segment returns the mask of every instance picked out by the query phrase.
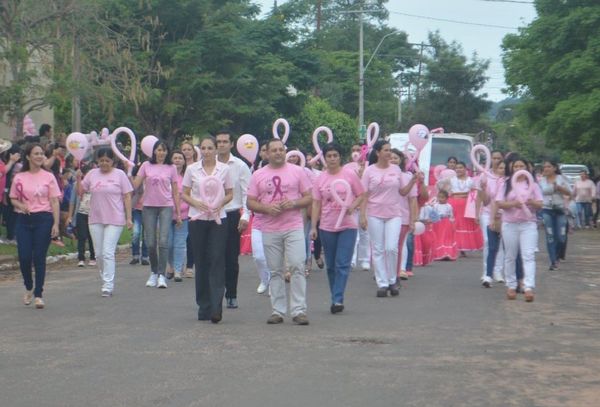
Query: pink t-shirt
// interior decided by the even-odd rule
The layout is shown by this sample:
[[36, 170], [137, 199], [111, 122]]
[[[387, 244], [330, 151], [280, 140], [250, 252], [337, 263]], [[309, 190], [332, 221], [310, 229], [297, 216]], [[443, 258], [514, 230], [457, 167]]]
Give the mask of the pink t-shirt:
[[[275, 169], [268, 165], [254, 172], [251, 178], [247, 196], [257, 199], [262, 204], [269, 205], [280, 202], [284, 200], [297, 200], [301, 198], [304, 193], [310, 191], [311, 187], [310, 181], [305, 170], [298, 166], [286, 163], [280, 168]], [[278, 216], [270, 216], [266, 214], [261, 214], [260, 219], [260, 229], [264, 232], [279, 232], [297, 229], [303, 229], [303, 218], [301, 209], [290, 209], [281, 212]]]
[[[504, 187], [504, 181], [502, 177], [493, 176], [488, 174], [487, 177], [486, 194], [489, 198], [489, 201], [487, 205], [482, 206], [481, 214], [491, 215], [491, 209], [494, 199], [497, 195], [500, 187]], [[481, 190], [480, 178], [476, 182], [478, 190]]]
[[[231, 189], [233, 188], [233, 183], [231, 179], [229, 166], [228, 164], [217, 161], [216, 165], [211, 174], [207, 174], [203, 166], [203, 162], [200, 161], [188, 166], [183, 177], [182, 183], [184, 187], [191, 188], [190, 194], [192, 198], [200, 201], [204, 201], [200, 192], [201, 179], [210, 176], [214, 176], [220, 179], [223, 185], [224, 190]], [[189, 206], [188, 213], [189, 217], [198, 220], [214, 220], [215, 218], [210, 213], [203, 212], [192, 206]], [[219, 218], [226, 218], [226, 213], [224, 208], [219, 214]]]
[[[9, 197], [20, 201], [27, 204], [30, 213], [45, 212], [52, 212], [52, 208], [50, 202], [50, 198], [61, 198], [61, 193], [55, 177], [52, 173], [44, 170], [40, 170], [36, 173], [26, 172], [20, 172], [14, 176], [10, 191]], [[15, 207], [15, 212], [19, 212]]]
[[96, 168], [89, 171], [84, 178], [82, 182], [83, 191], [91, 193], [89, 219], [89, 224], [97, 224], [121, 226], [125, 225], [126, 221], [125, 207], [123, 197], [123, 195], [131, 192], [133, 188], [127, 176], [122, 170], [114, 168], [109, 173], [103, 173], [100, 169]]
[[[502, 217], [503, 222], [512, 223], [532, 222], [536, 222], [536, 211], [530, 208], [531, 215], [529, 217], [523, 208], [512, 208], [508, 209], [504, 209]], [[495, 201], [506, 201], [519, 200], [513, 186], [507, 196], [505, 193], [506, 189], [504, 185], [500, 188], [498, 188], [498, 192]], [[529, 190], [529, 198], [538, 201], [543, 201], [541, 190], [537, 184], [534, 185], [525, 187]]]
[[[343, 209], [334, 198], [331, 192], [331, 185], [334, 180], [339, 179], [345, 180], [350, 184], [352, 193], [349, 202], [351, 203], [360, 195], [365, 192], [358, 176], [350, 169], [343, 169], [334, 176], [325, 170], [313, 181], [312, 194], [313, 199], [321, 202], [320, 229], [331, 232], [336, 232], [348, 229], [357, 229], [358, 227], [355, 216], [344, 216], [339, 228], [335, 227], [340, 213]], [[338, 184], [335, 189], [339, 197], [346, 202], [346, 189]]]
[[[186, 220], [188, 218], [189, 208], [189, 204], [183, 200], [182, 195], [183, 197], [183, 175], [178, 174], [178, 187], [180, 199], [180, 215], [182, 220]], [[173, 219], [176, 220], [177, 216], [176, 211], [173, 211]]]
[[143, 163], [138, 172], [138, 177], [144, 177], [144, 188], [143, 205], [153, 207], [167, 207], [174, 206], [173, 196], [171, 187], [173, 182], [177, 182], [178, 179], [175, 165], [157, 164], [152, 164], [147, 161]]
[[367, 210], [367, 215], [384, 219], [389, 219], [401, 216], [401, 196], [399, 191], [404, 184], [402, 181], [402, 173], [399, 167], [395, 165], [390, 165], [384, 169], [380, 169], [375, 165], [371, 165], [365, 169], [362, 179], [363, 186], [368, 193]]
[[[400, 200], [401, 215], [402, 221], [401, 220], [402, 225], [408, 225], [410, 221], [410, 203], [409, 198], [416, 198], [418, 194], [417, 182], [415, 183], [406, 196], [400, 195], [401, 199]], [[408, 185], [413, 178], [413, 174], [409, 172], [402, 172], [402, 185]]]

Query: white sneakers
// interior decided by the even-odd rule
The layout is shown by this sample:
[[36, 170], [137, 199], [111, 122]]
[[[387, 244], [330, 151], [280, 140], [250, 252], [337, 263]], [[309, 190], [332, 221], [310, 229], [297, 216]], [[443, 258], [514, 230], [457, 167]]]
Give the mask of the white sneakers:
[[493, 280], [493, 279], [489, 277], [486, 275], [487, 276], [483, 276], [482, 281], [482, 285], [487, 288], [489, 288], [492, 286]]
[[85, 267], [85, 262], [83, 261], [79, 261], [78, 263], [78, 267]]
[[157, 288], [167, 288], [167, 286], [166, 279], [164, 275], [159, 275], [158, 277], [158, 281], [156, 285]]
[[361, 266], [361, 270], [364, 271], [369, 271], [370, 269], [370, 264], [368, 263], [362, 263]]
[[166, 279], [164, 275], [159, 275], [152, 273], [151, 273], [149, 278], [146, 283], [146, 286], [149, 287], [163, 288], [167, 288], [167, 286]]
[[262, 282], [258, 285], [257, 292], [259, 294], [264, 294], [267, 290], [268, 286], [269, 285]]
[[149, 287], [156, 287], [157, 285], [158, 279], [158, 275], [153, 273], [151, 273], [149, 278], [146, 283], [146, 286]]

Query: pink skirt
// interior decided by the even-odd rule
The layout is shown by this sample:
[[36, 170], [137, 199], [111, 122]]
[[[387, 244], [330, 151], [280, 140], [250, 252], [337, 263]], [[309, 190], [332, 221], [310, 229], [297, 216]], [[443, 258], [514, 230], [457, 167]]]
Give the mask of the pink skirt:
[[444, 218], [433, 224], [433, 231], [435, 235], [435, 241], [433, 251], [433, 260], [456, 260], [458, 256], [458, 252], [455, 239], [455, 224], [448, 219], [450, 218]]
[[435, 233], [433, 229], [433, 224], [427, 224], [425, 232], [419, 235], [414, 236], [414, 251], [413, 264], [417, 266], [425, 266], [429, 264], [433, 261], [434, 248], [436, 243], [436, 237]]
[[455, 219], [455, 235], [457, 250], [462, 251], [470, 251], [481, 250], [483, 247], [483, 238], [480, 227], [475, 223], [474, 219], [469, 218], [465, 218], [465, 210], [467, 202], [467, 197], [450, 197], [448, 203], [452, 206]]

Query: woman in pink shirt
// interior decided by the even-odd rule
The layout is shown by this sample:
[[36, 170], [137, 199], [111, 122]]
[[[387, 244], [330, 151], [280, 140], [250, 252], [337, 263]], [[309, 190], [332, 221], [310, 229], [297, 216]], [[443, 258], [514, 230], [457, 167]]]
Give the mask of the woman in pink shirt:
[[177, 170], [171, 162], [168, 146], [164, 142], [159, 140], [154, 145], [151, 159], [142, 164], [133, 182], [135, 190], [144, 182], [143, 208], [142, 212], [143, 220], [144, 235], [150, 258], [151, 273], [146, 283], [147, 287], [167, 288], [165, 275], [169, 250], [169, 232], [173, 218], [179, 226], [182, 221], [180, 213], [180, 207]]
[[362, 183], [368, 197], [361, 203], [360, 224], [361, 228], [368, 229], [371, 243], [373, 263], [378, 290], [377, 297], [386, 297], [389, 290], [392, 296], [397, 296], [399, 292], [396, 269], [398, 260], [398, 244], [402, 222], [401, 213], [402, 212], [400, 191], [403, 186], [402, 173], [399, 167], [390, 163], [391, 155], [391, 147], [388, 141], [380, 140], [374, 144], [369, 161], [370, 165], [365, 169], [362, 179]]
[[[312, 194], [311, 239], [315, 240], [319, 235], [317, 231], [317, 226], [319, 222], [320, 235], [324, 250], [331, 296], [331, 305], [330, 310], [333, 315], [344, 310], [344, 293], [351, 266], [358, 226], [355, 219], [354, 213], [364, 198], [364, 189], [358, 176], [350, 169], [343, 169], [341, 165], [342, 150], [340, 146], [334, 143], [329, 143], [322, 149], [328, 168], [320, 174], [313, 182]], [[335, 185], [335, 192], [348, 206], [340, 206], [332, 194], [334, 180], [344, 180], [350, 187], [349, 191], [340, 185]], [[339, 225], [337, 221], [342, 211], [346, 214]]]
[[167, 273], [167, 278], [174, 278], [174, 282], [181, 282], [183, 274], [184, 262], [186, 255], [188, 232], [188, 215], [189, 205], [184, 201], [182, 196], [183, 192], [183, 177], [187, 167], [184, 154], [179, 150], [174, 150], [171, 155], [171, 160], [177, 169], [178, 181], [178, 185], [180, 196], [180, 211], [182, 220], [181, 224], [177, 224], [175, 217], [170, 227], [169, 246], [169, 256], [168, 263], [171, 269]]
[[[26, 289], [23, 299], [24, 305], [29, 305], [34, 298], [35, 307], [39, 309], [44, 308], [44, 302], [42, 297], [46, 268], [46, 257], [51, 238], [59, 235], [59, 204], [60, 190], [54, 175], [42, 169], [45, 159], [44, 151], [39, 144], [29, 144], [25, 149], [24, 154], [25, 158], [21, 172], [15, 175], [11, 187], [9, 196], [17, 214], [16, 227], [16, 235], [20, 268]], [[35, 289], [32, 276], [32, 262], [35, 268]]]
[[96, 159], [98, 167], [89, 171], [81, 182], [80, 194], [87, 192], [91, 193], [90, 204], [90, 209], [88, 217], [89, 228], [95, 250], [97, 254], [97, 263], [103, 283], [101, 290], [103, 297], [111, 297], [114, 290], [115, 266], [115, 255], [118, 241], [124, 226], [131, 230], [132, 226], [131, 193], [133, 189], [125, 173], [121, 170], [114, 167], [115, 162], [114, 153], [110, 148], [102, 148], [97, 152]]
[[[532, 302], [534, 298], [536, 264], [535, 259], [535, 251], [537, 247], [538, 237], [536, 211], [543, 207], [543, 199], [541, 191], [537, 184], [529, 185], [525, 177], [520, 177], [516, 182], [526, 184], [517, 186], [512, 184], [512, 175], [520, 170], [527, 170], [528, 164], [525, 159], [517, 158], [506, 169], [506, 180], [505, 185], [499, 188], [496, 198], [497, 207], [503, 210], [502, 223], [502, 236], [505, 252], [505, 259], [504, 268], [507, 290], [507, 299], [512, 300], [516, 299], [518, 283], [516, 272], [516, 262], [520, 251], [523, 266], [525, 295], [526, 302]], [[517, 187], [524, 188], [528, 191], [527, 199], [523, 202], [515, 191]], [[529, 207], [529, 211], [525, 210], [525, 206]]]
[[[225, 253], [227, 234], [227, 219], [224, 206], [233, 199], [233, 184], [230, 176], [228, 164], [216, 160], [216, 141], [212, 136], [202, 139], [200, 146], [202, 160], [187, 167], [183, 180], [183, 200], [189, 204], [189, 232], [194, 255], [196, 295], [196, 302], [198, 306], [198, 320], [208, 320], [216, 324], [222, 320], [222, 305], [225, 288]], [[224, 197], [222, 201], [215, 204], [215, 208], [210, 206], [201, 191], [206, 177], [216, 177], [224, 191]]]
[[414, 230], [414, 224], [418, 215], [417, 194], [417, 182], [419, 175], [418, 173], [412, 173], [405, 171], [406, 161], [405, 155], [397, 149], [392, 149], [390, 164], [399, 166], [402, 172], [402, 178], [404, 186], [401, 190], [401, 212], [402, 224], [398, 246], [399, 255], [397, 271], [397, 277], [403, 280], [407, 280], [409, 276], [406, 270], [408, 253], [407, 242], [407, 236], [410, 230]]

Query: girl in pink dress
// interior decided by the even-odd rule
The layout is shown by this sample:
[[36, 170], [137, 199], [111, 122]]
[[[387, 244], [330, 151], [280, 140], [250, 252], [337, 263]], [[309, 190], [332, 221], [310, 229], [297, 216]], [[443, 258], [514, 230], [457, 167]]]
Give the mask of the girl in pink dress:
[[448, 202], [448, 191], [440, 190], [437, 196], [437, 203], [433, 205], [433, 208], [440, 220], [433, 225], [433, 230], [435, 234], [436, 238], [434, 250], [434, 260], [457, 260], [457, 251], [455, 235], [455, 230], [453, 208]]
[[436, 236], [433, 227], [434, 210], [432, 206], [426, 205], [420, 209], [419, 221], [425, 225], [425, 232], [419, 235], [414, 235], [414, 257], [413, 264], [419, 266], [425, 266], [429, 264], [433, 261], [433, 254], [436, 240]]
[[481, 230], [473, 218], [469, 218], [465, 217], [465, 211], [467, 204], [467, 198], [469, 194], [475, 187], [472, 178], [467, 175], [465, 162], [458, 162], [455, 167], [456, 177], [451, 178], [450, 183], [450, 196], [447, 202], [452, 206], [455, 219], [456, 240], [457, 248], [460, 252], [461, 256], [466, 256], [465, 252], [479, 250], [483, 248], [483, 239]]

